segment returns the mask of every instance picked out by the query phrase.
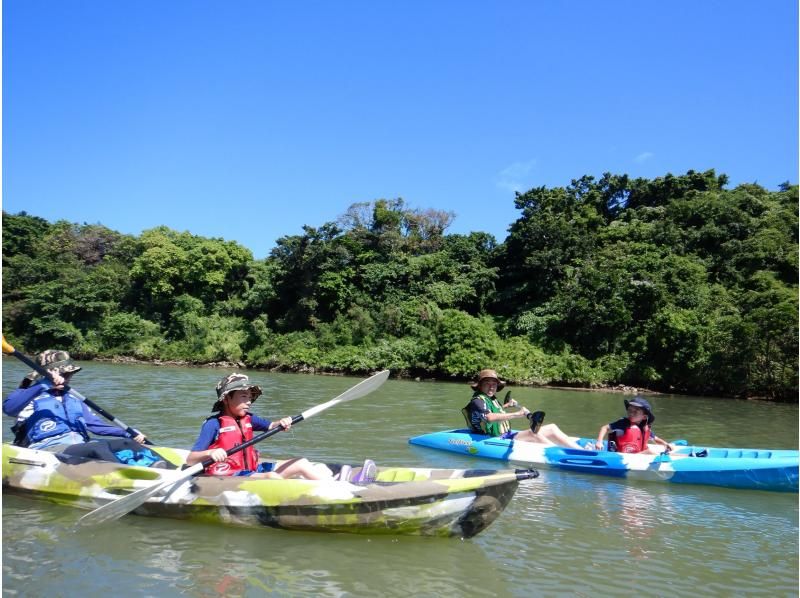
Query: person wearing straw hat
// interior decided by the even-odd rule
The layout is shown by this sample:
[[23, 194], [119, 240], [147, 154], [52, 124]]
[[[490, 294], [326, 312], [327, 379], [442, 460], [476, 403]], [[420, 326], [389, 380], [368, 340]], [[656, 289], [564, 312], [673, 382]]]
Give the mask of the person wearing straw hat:
[[[516, 400], [510, 398], [510, 390], [502, 406], [495, 393], [505, 388], [505, 382], [500, 380], [494, 369], [484, 369], [478, 374], [477, 381], [470, 385], [474, 392], [470, 401], [462, 411], [473, 433], [542, 444], [564, 446], [570, 448], [583, 449], [554, 424], [541, 425], [545, 414], [540, 411], [532, 413], [524, 406], [519, 406]], [[508, 421], [517, 418], [529, 418], [531, 428], [521, 431], [512, 431]], [[506, 408], [519, 407], [517, 411], [507, 412]]]
[[186, 460], [187, 465], [194, 465], [210, 458], [215, 462], [205, 469], [205, 474], [227, 476], [248, 476], [255, 478], [275, 479], [297, 477], [313, 480], [331, 479], [334, 475], [325, 464], [312, 464], [307, 458], [295, 458], [273, 462], [260, 461], [254, 444], [229, 456], [227, 451], [253, 438], [253, 431], [266, 431], [280, 426], [285, 430], [291, 429], [292, 417], [285, 417], [273, 422], [250, 412], [251, 406], [263, 392], [259, 386], [250, 382], [247, 374], [233, 373], [222, 378], [216, 385], [216, 400], [212, 408], [212, 413], [203, 424], [199, 435]]
[[[150, 465], [160, 459], [140, 444], [147, 440], [141, 433], [133, 437], [125, 430], [102, 419], [89, 408], [68, 386], [72, 376], [83, 369], [76, 365], [67, 351], [50, 349], [37, 354], [36, 363], [49, 372], [52, 382], [35, 371], [28, 374], [22, 381], [19, 387], [10, 393], [3, 403], [3, 413], [17, 419], [12, 429], [16, 435], [13, 444], [30, 448], [64, 453], [76, 456], [113, 461], [121, 460], [116, 453], [122, 451], [129, 451], [135, 456], [147, 456], [135, 464]], [[117, 438], [110, 440], [92, 440], [89, 433]]]

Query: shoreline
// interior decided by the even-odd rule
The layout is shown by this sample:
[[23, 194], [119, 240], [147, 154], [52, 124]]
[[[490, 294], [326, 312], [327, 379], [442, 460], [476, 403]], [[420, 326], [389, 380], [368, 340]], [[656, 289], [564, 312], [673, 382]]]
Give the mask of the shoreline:
[[[293, 373], [328, 376], [359, 376], [364, 372], [343, 372], [321, 371], [309, 366], [293, 368], [283, 366], [273, 367], [267, 367], [249, 366], [243, 362], [231, 362], [227, 361], [200, 363], [182, 360], [163, 360], [159, 359], [147, 360], [123, 356], [99, 357], [84, 360], [121, 364], [186, 367], [247, 370], [286, 373]], [[511, 382], [507, 382], [506, 387], [529, 388], [539, 388], [551, 390], [559, 390], [614, 393], [626, 395], [636, 395], [655, 396], [659, 395], [682, 396], [695, 396], [681, 393], [665, 392], [627, 385], [619, 384], [596, 386], [573, 386]], [[392, 378], [400, 380], [410, 380], [420, 382], [462, 382], [468, 385], [469, 379], [449, 379], [404, 374], [401, 369], [398, 373], [392, 372]], [[738, 400], [777, 402], [767, 397], [745, 397]], [[736, 400], [737, 397], [708, 396], [706, 398], [716, 398], [726, 400]]]

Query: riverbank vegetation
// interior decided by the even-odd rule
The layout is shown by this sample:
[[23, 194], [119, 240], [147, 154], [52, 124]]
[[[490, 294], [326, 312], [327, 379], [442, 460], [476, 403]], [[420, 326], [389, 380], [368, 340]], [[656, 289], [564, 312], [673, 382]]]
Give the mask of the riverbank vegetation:
[[281, 238], [267, 259], [256, 260], [240, 240], [206, 238], [157, 226], [137, 236], [123, 235], [100, 224], [52, 223], [28, 213], [3, 214], [3, 329], [9, 340], [31, 352], [52, 347], [65, 348], [80, 358], [117, 357], [186, 361], [191, 363], [238, 362], [248, 367], [339, 372], [360, 374], [384, 367], [408, 375], [468, 380], [480, 367], [494, 367], [511, 382], [585, 387], [622, 384], [669, 392], [798, 400], [798, 186], [786, 184], [772, 192], [752, 183], [727, 190], [726, 176], [690, 171], [684, 175], [642, 179], [607, 174], [598, 180], [588, 175], [564, 187], [531, 189], [513, 199], [520, 214], [500, 244], [488, 233], [447, 234], [454, 213], [408, 208], [401, 198], [353, 204], [339, 220]]

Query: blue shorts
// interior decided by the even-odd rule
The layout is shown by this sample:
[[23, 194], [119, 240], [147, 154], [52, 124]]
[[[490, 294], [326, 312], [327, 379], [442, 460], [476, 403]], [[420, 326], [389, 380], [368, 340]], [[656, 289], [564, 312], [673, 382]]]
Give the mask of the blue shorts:
[[513, 439], [518, 433], [518, 431], [508, 431], [500, 436], [500, 438], [505, 439]]
[[261, 462], [255, 471], [251, 470], [242, 470], [236, 473], [235, 476], [248, 476], [254, 473], [265, 473], [273, 471], [276, 463], [270, 462]]

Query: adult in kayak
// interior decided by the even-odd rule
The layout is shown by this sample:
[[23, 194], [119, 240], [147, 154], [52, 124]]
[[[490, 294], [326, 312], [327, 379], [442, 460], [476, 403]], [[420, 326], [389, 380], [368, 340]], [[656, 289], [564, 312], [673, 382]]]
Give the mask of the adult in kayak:
[[649, 445], [650, 440], [670, 451], [674, 449], [673, 445], [655, 435], [652, 429], [652, 424], [655, 418], [648, 400], [636, 396], [632, 401], [624, 400], [626, 411], [626, 416], [601, 427], [595, 446], [599, 450], [604, 449], [603, 440], [608, 433], [608, 450], [612, 452], [661, 454], [663, 450]]
[[[68, 385], [73, 375], [83, 369], [74, 364], [68, 352], [50, 349], [37, 355], [36, 362], [50, 373], [52, 382], [34, 370], [22, 380], [19, 387], [10, 393], [3, 403], [3, 413], [17, 419], [12, 429], [15, 435], [14, 445], [101, 460], [129, 462], [117, 456], [123, 453], [139, 465], [151, 465], [161, 459], [142, 445], [147, 439], [142, 433], [132, 437], [126, 430], [106, 422], [94, 413]], [[118, 437], [112, 440], [92, 440], [90, 433], [103, 436]]]
[[199, 435], [186, 460], [187, 465], [194, 465], [210, 458], [214, 461], [204, 472], [210, 475], [233, 476], [250, 476], [254, 478], [281, 478], [300, 477], [313, 480], [331, 479], [333, 472], [326, 465], [315, 465], [305, 458], [296, 458], [274, 462], [259, 462], [257, 449], [252, 445], [229, 456], [227, 451], [253, 438], [253, 431], [266, 431], [279, 426], [286, 430], [291, 429], [292, 417], [285, 417], [276, 422], [271, 421], [250, 413], [251, 404], [263, 393], [260, 387], [249, 382], [248, 375], [233, 373], [220, 380], [216, 386], [217, 399], [212, 408], [212, 413], [203, 424]]
[[[524, 406], [519, 406], [516, 401], [507, 397], [508, 401], [501, 405], [495, 394], [504, 388], [505, 382], [501, 381], [493, 369], [480, 370], [477, 381], [470, 385], [474, 392], [468, 405], [462, 410], [472, 431], [475, 433], [528, 442], [552, 445], [558, 445], [570, 448], [582, 449], [582, 447], [572, 440], [555, 424], [540, 425], [544, 415], [541, 411], [533, 414]], [[521, 431], [512, 431], [508, 422], [516, 418], [527, 418], [531, 420], [529, 429]], [[517, 411], [507, 412], [505, 408], [520, 407]]]

